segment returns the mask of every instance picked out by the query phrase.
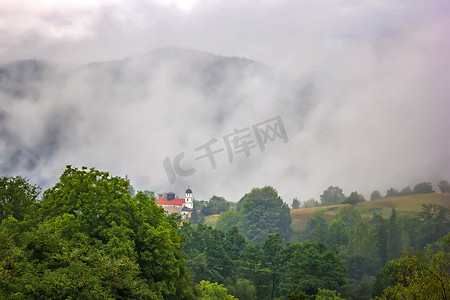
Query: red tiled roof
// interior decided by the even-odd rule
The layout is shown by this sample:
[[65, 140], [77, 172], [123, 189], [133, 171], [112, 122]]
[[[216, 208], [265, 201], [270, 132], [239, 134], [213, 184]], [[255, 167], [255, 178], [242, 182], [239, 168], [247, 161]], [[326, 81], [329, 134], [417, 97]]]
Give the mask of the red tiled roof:
[[163, 205], [183, 205], [185, 201], [185, 199], [176, 198], [172, 200], [168, 200], [164, 197], [160, 197], [156, 202], [156, 204]]

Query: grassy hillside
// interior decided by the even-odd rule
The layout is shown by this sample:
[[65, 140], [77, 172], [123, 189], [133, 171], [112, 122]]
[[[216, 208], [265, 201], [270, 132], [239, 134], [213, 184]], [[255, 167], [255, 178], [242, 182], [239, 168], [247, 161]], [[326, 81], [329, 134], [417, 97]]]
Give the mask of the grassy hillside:
[[333, 219], [340, 207], [349, 206], [348, 204], [344, 204], [340, 205], [337, 205], [321, 207], [308, 208], [294, 209], [291, 210], [292, 226], [295, 231], [299, 231], [303, 229], [306, 225], [308, 218], [314, 215], [320, 215], [324, 216], [328, 220]]
[[205, 223], [208, 225], [212, 225], [213, 227], [216, 223], [219, 215], [217, 213], [216, 215], [212, 215], [208, 216], [205, 217]]
[[[396, 197], [384, 198], [377, 200], [360, 203], [354, 206], [364, 217], [368, 218], [372, 217], [373, 212], [389, 217], [393, 208], [395, 208], [399, 214], [414, 214], [420, 212], [423, 204], [437, 204], [445, 207], [450, 208], [450, 193], [431, 193], [429, 194], [425, 194]], [[337, 205], [321, 207], [294, 209], [291, 210], [292, 224], [294, 231], [300, 231], [305, 227], [308, 218], [314, 215], [322, 215], [329, 221], [333, 219], [340, 207], [349, 206], [348, 204], [340, 204], [342, 205]], [[219, 215], [212, 215], [205, 218], [205, 223], [209, 225], [215, 225]]]
[[[377, 200], [360, 203], [354, 206], [363, 216], [368, 218], [372, 216], [373, 212], [389, 217], [392, 209], [395, 208], [400, 215], [405, 213], [412, 214], [418, 213], [422, 208], [422, 204], [437, 204], [445, 207], [450, 208], [450, 193], [432, 193], [430, 194], [425, 194], [396, 197], [384, 198]], [[292, 224], [294, 231], [301, 231], [305, 226], [308, 218], [314, 215], [323, 215], [326, 219], [331, 220], [336, 214], [339, 208], [345, 206], [349, 206], [348, 205], [338, 205], [322, 207], [295, 209], [291, 210]]]

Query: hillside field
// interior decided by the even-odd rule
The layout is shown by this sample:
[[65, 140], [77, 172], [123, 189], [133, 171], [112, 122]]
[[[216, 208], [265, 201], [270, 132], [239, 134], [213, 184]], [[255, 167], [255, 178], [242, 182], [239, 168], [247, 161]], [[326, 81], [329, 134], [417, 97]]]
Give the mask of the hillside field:
[[216, 224], [217, 220], [219, 215], [217, 214], [213, 215], [207, 216], [205, 218], [205, 224], [213, 226]]
[[[373, 214], [375, 212], [389, 218], [393, 207], [395, 208], [399, 214], [415, 214], [421, 211], [423, 204], [435, 204], [450, 208], [450, 193], [431, 193], [429, 194], [423, 194], [395, 197], [384, 198], [376, 200], [359, 203], [353, 206], [365, 217], [370, 218]], [[340, 207], [349, 206], [348, 204], [342, 204], [342, 205], [308, 208], [295, 209], [291, 210], [292, 224], [294, 231], [300, 231], [305, 227], [308, 218], [314, 215], [322, 215], [329, 220], [333, 219]]]
[[[428, 194], [420, 194], [407, 196], [383, 198], [381, 199], [359, 203], [353, 206], [363, 215], [361, 216], [368, 218], [372, 217], [373, 211], [386, 217], [389, 217], [393, 208], [395, 208], [399, 214], [415, 214], [421, 211], [423, 204], [435, 204], [450, 208], [450, 193], [432, 193]], [[314, 215], [322, 215], [329, 221], [333, 219], [340, 207], [349, 206], [349, 204], [309, 208], [291, 209], [292, 227], [295, 232], [301, 231], [305, 227], [308, 218]], [[205, 216], [205, 224], [214, 226], [218, 220], [218, 215]]]

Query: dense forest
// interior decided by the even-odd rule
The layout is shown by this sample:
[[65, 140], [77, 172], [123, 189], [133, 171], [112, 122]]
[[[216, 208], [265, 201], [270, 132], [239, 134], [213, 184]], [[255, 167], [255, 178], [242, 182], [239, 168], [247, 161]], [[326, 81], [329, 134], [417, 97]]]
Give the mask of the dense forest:
[[[338, 208], [334, 218], [330, 220], [320, 215], [311, 215], [300, 233], [293, 233], [290, 207], [282, 200], [275, 188], [268, 186], [252, 189], [235, 203], [215, 195], [208, 201], [195, 201], [192, 218], [187, 221], [176, 215], [165, 215], [164, 209], [156, 205], [153, 192], [135, 192], [128, 179], [113, 176], [100, 170], [67, 166], [57, 183], [41, 193], [41, 189], [21, 176], [0, 178], [0, 294], [9, 299], [370, 299], [450, 299], [450, 240], [449, 207], [435, 204], [424, 204], [417, 214], [401, 214], [393, 208], [389, 216], [375, 213], [370, 217], [364, 216], [352, 206], [365, 200], [361, 194], [353, 191], [347, 198], [338, 187], [329, 187], [320, 197], [320, 202], [313, 199], [302, 204], [295, 198], [291, 207], [343, 204], [348, 204]], [[431, 184], [426, 182], [399, 191], [391, 187], [386, 193], [387, 197], [434, 192]], [[205, 216], [219, 215], [214, 226], [205, 224]], [[447, 181], [440, 181], [438, 186], [442, 193], [450, 192]], [[377, 190], [370, 195], [373, 201], [382, 197]]]

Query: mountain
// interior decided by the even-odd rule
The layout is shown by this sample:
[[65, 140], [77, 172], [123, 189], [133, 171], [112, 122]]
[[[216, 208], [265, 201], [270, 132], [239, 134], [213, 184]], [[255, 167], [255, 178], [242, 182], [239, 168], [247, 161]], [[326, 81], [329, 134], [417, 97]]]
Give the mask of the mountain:
[[[141, 164], [152, 170], [159, 168], [164, 157], [174, 152], [197, 147], [200, 141], [217, 137], [245, 121], [247, 126], [276, 115], [286, 108], [286, 100], [292, 88], [283, 88], [287, 82], [279, 79], [271, 68], [262, 63], [244, 58], [220, 56], [200, 51], [178, 48], [159, 48], [140, 55], [112, 61], [94, 62], [79, 66], [65, 65], [35, 60], [18, 61], [0, 66], [0, 174], [5, 175], [23, 174], [44, 185], [53, 181], [65, 164], [79, 164], [95, 166], [121, 174], [141, 172]], [[165, 174], [159, 169], [159, 174], [152, 177], [156, 185], [162, 186], [166, 184]], [[187, 132], [196, 133], [197, 139], [188, 138]], [[146, 173], [141, 182], [151, 180]], [[264, 97], [270, 100], [261, 101]]]
[[49, 66], [46, 62], [31, 59], [29, 60], [16, 61], [5, 65], [0, 66], [0, 92], [2, 95], [1, 100], [12, 99], [22, 99], [28, 97], [36, 99], [38, 97], [37, 93], [40, 85], [44, 79], [49, 70]]

